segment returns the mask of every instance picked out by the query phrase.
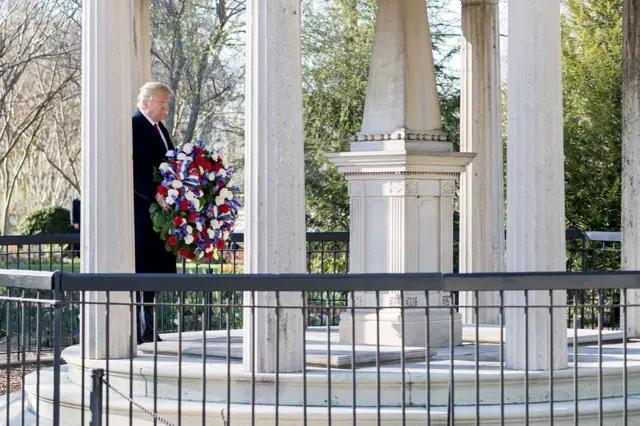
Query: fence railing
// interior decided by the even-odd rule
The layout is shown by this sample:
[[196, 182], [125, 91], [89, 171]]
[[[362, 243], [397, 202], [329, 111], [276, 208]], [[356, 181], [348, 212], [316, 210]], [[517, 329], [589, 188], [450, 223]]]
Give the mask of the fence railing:
[[[0, 360], [6, 372], [6, 425], [28, 423], [36, 415], [48, 424], [82, 425], [99, 418], [115, 424], [329, 424], [494, 424], [632, 424], [640, 413], [640, 344], [630, 338], [627, 310], [637, 304], [618, 303], [613, 306], [624, 315], [621, 332], [606, 331], [600, 322], [596, 330], [580, 330], [576, 319], [565, 340], [548, 340], [564, 324], [556, 322], [556, 313], [566, 309], [575, 319], [582, 308], [594, 309], [601, 318], [607, 305], [579, 301], [578, 292], [618, 290], [627, 302], [628, 290], [640, 290], [640, 272], [473, 274], [294, 275], [286, 276], [223, 275], [214, 281], [204, 275], [91, 275], [0, 270], [0, 284], [21, 296], [0, 296], [7, 326], [13, 321], [23, 341], [30, 326], [39, 334], [43, 311], [52, 309], [54, 320], [52, 355], [45, 360], [38, 344], [32, 363], [24, 356]], [[135, 294], [142, 291], [168, 292], [179, 287], [181, 295], [175, 302], [152, 301], [156, 328], [161, 307], [177, 309], [182, 321], [187, 309], [219, 311], [223, 330], [204, 329], [196, 333], [180, 331], [162, 335], [163, 340], [137, 345], [134, 330], [111, 329], [127, 318], [133, 325], [138, 305]], [[435, 307], [428, 303], [431, 292], [499, 291], [499, 327], [459, 326], [455, 307]], [[323, 311], [325, 316], [337, 308], [326, 293], [349, 293], [350, 302], [361, 291], [373, 292], [367, 303], [351, 303], [344, 313], [354, 319], [366, 314], [367, 327], [351, 327], [348, 334], [329, 325], [318, 327], [306, 325], [307, 310]], [[64, 311], [73, 305], [81, 320], [79, 344], [62, 351]], [[240, 309], [261, 315], [273, 328], [256, 323], [243, 332], [231, 320]], [[264, 357], [267, 351], [276, 361], [268, 372], [244, 371], [246, 358]], [[498, 332], [501, 327], [518, 327], [523, 342], [519, 352], [508, 351], [509, 333]], [[128, 359], [109, 359], [109, 355], [123, 335], [127, 335]], [[89, 310], [102, 309], [108, 325], [101, 331], [87, 321]], [[325, 307], [309, 306], [308, 293], [325, 292]], [[216, 300], [190, 303], [183, 294], [217, 294]], [[565, 303], [549, 302], [557, 289], [573, 293], [574, 297]], [[234, 301], [227, 296], [236, 290], [252, 296], [248, 300]], [[302, 336], [302, 360], [290, 356]], [[560, 369], [546, 372], [540, 360], [546, 358]], [[24, 314], [31, 308], [41, 314], [33, 324]], [[263, 291], [275, 292], [271, 300], [256, 298]], [[382, 303], [394, 310], [392, 327]], [[88, 347], [87, 330], [100, 335]], [[87, 297], [89, 292], [107, 292], [102, 299]], [[416, 332], [416, 322], [432, 324]], [[247, 352], [244, 337], [255, 343]], [[472, 305], [476, 312], [489, 307]], [[437, 335], [447, 340], [436, 345]]]
[[[79, 246], [80, 238], [79, 233], [58, 235], [10, 236], [0, 237], [0, 268], [7, 269], [50, 271], [58, 270], [68, 273], [80, 272]], [[204, 329], [224, 329], [224, 319], [217, 310], [203, 311], [188, 307], [182, 322], [178, 317], [178, 310], [174, 307], [183, 297], [185, 303], [196, 306], [205, 303], [217, 303], [227, 297], [234, 303], [242, 303], [242, 292], [237, 291], [227, 294], [181, 293], [167, 290], [158, 296], [161, 303], [158, 314], [160, 332], [197, 331]], [[587, 232], [571, 229], [566, 231], [567, 247], [567, 271], [614, 271], [620, 269], [621, 252], [620, 247], [620, 233]], [[311, 274], [343, 274], [349, 272], [349, 234], [342, 232], [307, 233], [307, 272]], [[581, 303], [577, 319], [579, 328], [597, 328], [600, 321], [605, 329], [620, 329], [620, 312], [615, 306], [620, 300], [620, 292], [616, 288], [602, 291], [581, 290], [575, 295], [570, 291], [567, 298], [571, 302], [576, 296]], [[235, 234], [218, 261], [210, 261], [204, 264], [195, 264], [182, 259], [178, 260], [178, 272], [186, 274], [244, 274], [244, 234]], [[321, 326], [339, 324], [339, 316], [348, 304], [348, 292], [319, 292], [308, 293], [307, 324]], [[42, 348], [50, 348], [52, 343], [53, 311], [45, 309], [40, 313], [43, 319], [41, 334], [36, 337], [34, 329], [29, 328], [24, 340], [13, 345], [16, 351], [24, 344], [28, 352], [33, 349], [37, 338]], [[79, 330], [77, 306], [70, 305], [64, 309], [63, 326], [65, 335], [62, 343], [64, 347], [77, 343]], [[242, 326], [242, 311], [236, 310], [231, 318], [233, 328]], [[20, 297], [23, 292], [0, 287], [0, 293], [12, 297]], [[454, 253], [454, 272], [458, 271], [458, 252], [456, 243]], [[37, 314], [34, 310], [26, 310], [25, 316], [32, 319]], [[602, 315], [595, 309], [588, 306], [605, 305]], [[568, 314], [567, 325], [572, 326], [573, 316]], [[330, 311], [322, 310], [328, 304], [335, 307]], [[67, 296], [75, 301], [79, 298], [78, 294]], [[457, 306], [457, 292], [454, 292], [454, 306]], [[458, 240], [457, 229], [454, 233], [454, 240]]]

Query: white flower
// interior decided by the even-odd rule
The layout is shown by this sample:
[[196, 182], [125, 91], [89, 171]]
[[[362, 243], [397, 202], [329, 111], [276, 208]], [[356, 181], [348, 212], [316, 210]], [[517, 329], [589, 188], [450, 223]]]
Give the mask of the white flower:
[[185, 244], [190, 245], [188, 244], [192, 244], [194, 240], [193, 236], [189, 234], [184, 239]]
[[224, 231], [223, 234], [222, 239], [226, 241], [226, 239], [227, 241], [229, 237], [229, 233], [228, 231]]
[[196, 230], [197, 228], [198, 232], [202, 232], [203, 227], [201, 223], [200, 222], [196, 222]]
[[165, 199], [165, 200], [168, 205], [171, 205], [175, 203], [175, 201], [173, 197], [169, 196]]
[[191, 191], [187, 191], [185, 194], [185, 198], [190, 201], [192, 201], [196, 199], [196, 197], [195, 193]]
[[178, 198], [179, 194], [177, 190], [175, 189], [172, 189], [168, 190], [168, 195], [173, 198]]
[[192, 234], [193, 230], [193, 227], [191, 225], [187, 225], [186, 230], [188, 234]]
[[219, 193], [219, 197], [220, 196], [224, 198], [231, 199], [232, 195], [231, 190], [230, 192], [228, 188], [222, 188]]
[[215, 203], [218, 207], [219, 206], [225, 203], [225, 198], [219, 195], [215, 199]]
[[172, 181], [171, 186], [176, 189], [181, 188], [182, 186], [182, 182], [179, 180], [176, 179]]
[[182, 152], [178, 154], [177, 159], [180, 161], [182, 161], [186, 159], [186, 154]]
[[213, 230], [218, 229], [221, 227], [220, 221], [216, 220], [218, 219], [214, 219], [210, 221], [210, 226]]
[[187, 143], [182, 147], [182, 151], [187, 154], [191, 154], [191, 153], [193, 150], [193, 144], [189, 143]]
[[[206, 247], [205, 251], [208, 253], [212, 252], [214, 248], [213, 245], [210, 244], [210, 245]], [[214, 237], [209, 237], [212, 238]]]
[[169, 150], [168, 152], [167, 150], [166, 156], [169, 158], [174, 158], [175, 156], [175, 154], [173, 150]]
[[196, 198], [191, 202], [194, 207], [197, 211], [200, 211], [201, 209], [200, 200]]
[[204, 251], [200, 251], [198, 255], [198, 258], [200, 258], [204, 257], [204, 253], [205, 255]]
[[211, 181], [215, 180], [215, 174], [214, 172], [210, 172], [208, 176], [208, 179]]
[[198, 169], [202, 175], [204, 172], [204, 170], [202, 166], [198, 166]]
[[207, 232], [208, 235], [210, 239], [213, 239], [215, 236], [215, 231], [213, 229], [209, 229]]
[[226, 169], [224, 168], [220, 168], [218, 172], [218, 175], [221, 176], [225, 176], [226, 174]]
[[170, 167], [168, 163], [162, 163], [159, 168], [162, 172], [166, 172], [169, 168]]

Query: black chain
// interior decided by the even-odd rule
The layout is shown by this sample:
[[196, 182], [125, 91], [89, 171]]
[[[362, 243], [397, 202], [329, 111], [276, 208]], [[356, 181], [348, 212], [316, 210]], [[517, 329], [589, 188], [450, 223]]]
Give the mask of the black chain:
[[159, 416], [159, 415], [151, 410], [149, 410], [144, 407], [136, 402], [132, 399], [126, 396], [111, 385], [103, 378], [102, 381], [108, 388], [112, 390], [117, 394], [126, 399], [133, 405], [135, 406], [158, 421], [168, 426], [175, 426], [173, 424]]

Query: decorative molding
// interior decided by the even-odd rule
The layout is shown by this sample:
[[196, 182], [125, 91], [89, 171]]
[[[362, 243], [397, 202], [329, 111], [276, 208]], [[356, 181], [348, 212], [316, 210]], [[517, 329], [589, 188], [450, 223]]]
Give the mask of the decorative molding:
[[455, 194], [455, 185], [453, 181], [442, 181], [441, 184], [441, 196], [454, 196]]
[[354, 182], [349, 182], [348, 189], [348, 195], [351, 196], [360, 196], [364, 195], [364, 186], [362, 182], [356, 181]]
[[450, 142], [447, 134], [443, 132], [412, 132], [405, 130], [386, 133], [366, 134], [360, 134], [354, 135], [350, 138], [350, 142], [362, 142], [373, 141], [394, 140], [425, 141], [446, 142]]
[[410, 171], [401, 171], [397, 172], [347, 172], [343, 174], [347, 177], [356, 176], [382, 176], [386, 175], [401, 176], [450, 176], [459, 177], [460, 173], [458, 172], [432, 172]]
[[498, 0], [461, 0], [462, 7], [469, 6], [495, 6], [498, 4]]

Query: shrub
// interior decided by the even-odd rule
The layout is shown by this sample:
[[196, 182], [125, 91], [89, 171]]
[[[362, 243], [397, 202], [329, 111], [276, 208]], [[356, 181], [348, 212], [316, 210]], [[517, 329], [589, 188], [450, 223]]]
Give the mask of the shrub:
[[57, 206], [50, 206], [40, 209], [34, 210], [24, 217], [20, 225], [20, 232], [24, 235], [51, 234], [65, 234], [74, 232], [74, 229], [70, 223], [70, 210]]

